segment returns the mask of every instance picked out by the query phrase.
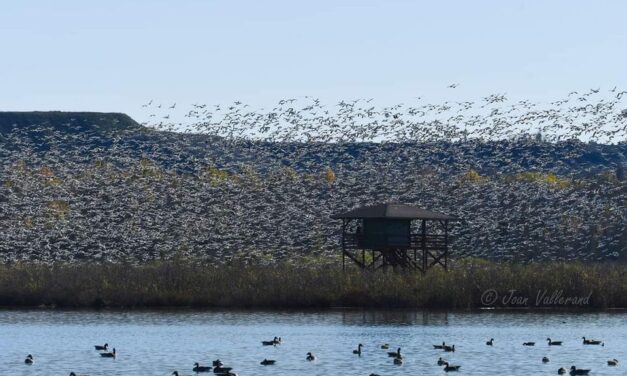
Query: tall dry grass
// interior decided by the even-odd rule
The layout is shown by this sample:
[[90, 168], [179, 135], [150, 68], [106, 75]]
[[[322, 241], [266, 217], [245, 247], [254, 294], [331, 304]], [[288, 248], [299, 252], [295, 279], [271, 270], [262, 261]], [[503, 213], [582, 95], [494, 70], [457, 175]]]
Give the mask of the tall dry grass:
[[[144, 307], [297, 308], [357, 307], [388, 308], [475, 309], [483, 307], [482, 298], [485, 291], [493, 288], [499, 295], [499, 299], [489, 306], [521, 307], [526, 305], [502, 301], [514, 289], [516, 297], [528, 297], [528, 307], [534, 307], [538, 293], [545, 290], [548, 297], [559, 291], [562, 297], [590, 297], [588, 302], [577, 307], [594, 309], [627, 308], [627, 266], [623, 264], [592, 264], [570, 263], [532, 264], [498, 264], [475, 260], [457, 264], [449, 272], [435, 268], [426, 273], [385, 271], [371, 272], [353, 269], [343, 272], [336, 267], [302, 267], [286, 264], [270, 266], [237, 266], [211, 267], [178, 261], [134, 266], [119, 264], [84, 264], [48, 266], [33, 264], [0, 265], [0, 306], [111, 307], [139, 308]], [[571, 309], [573, 304], [548, 304]]]

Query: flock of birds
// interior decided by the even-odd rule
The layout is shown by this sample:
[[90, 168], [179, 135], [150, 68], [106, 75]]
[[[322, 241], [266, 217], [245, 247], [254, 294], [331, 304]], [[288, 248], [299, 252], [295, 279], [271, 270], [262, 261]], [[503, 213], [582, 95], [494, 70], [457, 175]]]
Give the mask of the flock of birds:
[[[198, 361], [194, 363], [192, 370], [195, 374], [212, 372], [217, 375], [226, 376], [237, 376], [232, 367], [228, 367], [220, 359], [212, 361], [212, 366], [201, 365]], [[568, 370], [561, 366], [556, 372], [561, 375], [567, 373], [570, 375], [587, 375], [592, 371], [589, 369], [582, 369], [572, 365]], [[435, 363], [439, 366], [443, 367], [442, 370], [446, 372], [453, 372], [460, 371], [461, 366], [452, 364], [443, 357], [439, 357]], [[388, 357], [392, 359], [392, 363], [396, 365], [403, 365], [405, 359], [400, 347], [395, 351], [387, 351]], [[100, 356], [104, 358], [116, 358], [116, 350], [108, 351], [108, 342], [103, 345], [95, 345], [95, 350], [99, 351]], [[433, 349], [451, 353], [456, 351], [454, 344], [450, 345], [443, 341], [442, 344], [431, 345]], [[267, 341], [262, 341], [262, 346], [278, 346], [282, 344], [282, 337], [275, 337], [271, 340]], [[599, 340], [589, 339], [583, 338], [583, 345], [597, 345], [604, 346], [604, 342]], [[271, 366], [277, 364], [277, 360], [264, 358], [259, 364], [263, 366]], [[351, 352], [361, 358], [363, 351], [364, 345], [359, 343], [356, 349]], [[563, 341], [555, 341], [550, 338], [546, 339], [548, 346], [561, 346]], [[305, 361], [313, 362], [318, 359], [312, 352], [308, 352], [305, 357]], [[24, 362], [27, 365], [33, 365], [35, 362], [32, 354], [28, 354]], [[611, 367], [616, 367], [619, 363], [617, 359], [611, 359], [607, 361], [607, 365]], [[390, 344], [379, 345], [382, 350], [390, 350]], [[172, 373], [173, 376], [186, 376], [175, 369]], [[486, 346], [494, 346], [494, 339], [492, 338], [486, 342]], [[88, 376], [85, 374], [79, 374], [72, 371], [68, 376]], [[524, 342], [522, 346], [535, 346], [535, 342]], [[541, 359], [542, 363], [549, 363], [550, 359], [545, 356]], [[372, 373], [368, 376], [381, 376], [376, 373]]]
[[[195, 105], [186, 115], [192, 125], [156, 123], [152, 127], [100, 128], [73, 118], [61, 127], [49, 124], [9, 127], [0, 134], [0, 258], [1, 262], [33, 261], [42, 263], [91, 261], [140, 263], [183, 256], [217, 263], [237, 260], [248, 263], [266, 263], [303, 256], [337, 256], [340, 225], [329, 215], [361, 205], [397, 201], [455, 215], [465, 220], [451, 229], [451, 251], [456, 257], [472, 256], [511, 261], [548, 260], [625, 260], [627, 246], [624, 239], [626, 186], [623, 169], [627, 160], [627, 114], [624, 110], [625, 92], [615, 88], [605, 92], [596, 89], [570, 94], [568, 98], [543, 105], [521, 100], [510, 105], [504, 95], [491, 95], [478, 102], [455, 102], [377, 107], [369, 100], [343, 101], [331, 109], [315, 99], [280, 101], [274, 109], [254, 111], [240, 101], [228, 106]], [[148, 104], [146, 111], [179, 111], [182, 106]]]
[[150, 120], [144, 123], [162, 130], [199, 132], [236, 139], [257, 139], [269, 142], [290, 142], [294, 141], [322, 143], [335, 142], [367, 142], [371, 141], [420, 142], [478, 139], [484, 140], [510, 138], [530, 133], [541, 133], [549, 142], [570, 139], [588, 139], [604, 143], [622, 142], [627, 128], [625, 101], [627, 92], [615, 87], [609, 90], [593, 89], [572, 92], [565, 98], [546, 103], [537, 103], [527, 100], [520, 100], [510, 104], [506, 94], [491, 94], [478, 101], [447, 101], [441, 104], [425, 103], [420, 96], [412, 103], [381, 107], [377, 107], [371, 99], [342, 100], [333, 107], [328, 107], [318, 99], [309, 97], [280, 100], [272, 109], [254, 109], [239, 100], [227, 105], [193, 104], [183, 115], [185, 120], [179, 122], [169, 121], [181, 116], [171, 113], [177, 105], [163, 106], [151, 100], [143, 106]]

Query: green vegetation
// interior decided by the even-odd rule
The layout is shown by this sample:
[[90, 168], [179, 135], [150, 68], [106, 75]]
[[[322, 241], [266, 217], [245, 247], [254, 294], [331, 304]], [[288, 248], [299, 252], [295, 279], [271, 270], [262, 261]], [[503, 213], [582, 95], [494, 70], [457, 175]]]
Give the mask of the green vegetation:
[[[435, 268], [426, 274], [380, 271], [375, 273], [352, 269], [342, 272], [336, 265], [301, 267], [287, 263], [265, 267], [232, 264], [220, 267], [211, 267], [176, 260], [168, 262], [157, 262], [141, 266], [133, 266], [122, 264], [73, 264], [48, 266], [24, 263], [0, 266], [0, 305], [7, 306], [90, 307], [117, 307], [136, 308], [159, 307], [284, 308], [326, 308], [331, 307], [465, 309], [483, 308], [482, 296], [486, 290], [495, 289], [500, 296], [494, 306], [535, 308], [538, 294], [544, 292], [547, 298], [558, 292], [561, 297], [590, 297], [588, 302], [574, 308], [593, 309], [627, 308], [627, 267], [622, 264], [597, 264], [563, 263], [517, 265], [489, 263], [481, 260], [472, 260], [457, 264], [448, 272]], [[503, 298], [513, 290], [516, 297], [528, 297], [528, 304], [503, 303]], [[573, 308], [572, 304], [541, 304], [540, 307]]]

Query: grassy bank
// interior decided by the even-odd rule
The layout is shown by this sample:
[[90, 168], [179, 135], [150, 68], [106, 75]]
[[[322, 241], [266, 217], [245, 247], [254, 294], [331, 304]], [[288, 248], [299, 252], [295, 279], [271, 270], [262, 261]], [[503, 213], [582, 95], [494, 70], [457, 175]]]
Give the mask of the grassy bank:
[[627, 307], [627, 266], [623, 264], [593, 264], [563, 263], [516, 265], [474, 261], [456, 265], [449, 273], [437, 268], [426, 273], [364, 272], [357, 270], [343, 272], [336, 267], [314, 267], [300, 268], [286, 264], [264, 267], [243, 267], [229, 266], [216, 268], [179, 262], [159, 263], [137, 266], [114, 264], [97, 265], [93, 264], [47, 266], [32, 264], [0, 265], [0, 306], [46, 306], [79, 308], [88, 307], [117, 307], [138, 308], [161, 307], [282, 308], [370, 307], [426, 308], [441, 309], [475, 309], [488, 306], [505, 307], [546, 307], [602, 309]]

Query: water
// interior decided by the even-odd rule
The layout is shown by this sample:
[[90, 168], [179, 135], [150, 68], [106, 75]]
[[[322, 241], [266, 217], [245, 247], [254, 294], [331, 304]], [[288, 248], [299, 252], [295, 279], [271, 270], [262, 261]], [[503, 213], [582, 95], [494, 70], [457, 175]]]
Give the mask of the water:
[[[190, 375], [194, 361], [210, 365], [211, 360], [219, 358], [240, 375], [368, 375], [373, 372], [382, 375], [444, 375], [442, 368], [435, 364], [439, 356], [445, 356], [451, 363], [461, 365], [460, 374], [481, 375], [507, 374], [514, 375], [556, 374], [559, 367], [569, 367], [574, 364], [581, 368], [591, 368], [596, 375], [627, 375], [627, 313], [532, 313], [490, 312], [468, 313], [328, 311], [322, 312], [79, 312], [42, 311], [0, 311], [0, 375], [68, 375], [71, 371], [95, 375], [169, 375], [175, 370]], [[400, 345], [405, 359], [403, 366], [396, 366], [380, 346], [388, 342], [393, 350]], [[117, 348], [118, 359], [101, 358], [92, 346], [106, 342]], [[456, 345], [456, 353], [444, 353], [430, 346], [443, 341]], [[581, 336], [605, 340], [605, 346], [583, 346]], [[270, 340], [275, 336], [282, 336], [283, 345], [275, 347], [262, 347], [261, 340]], [[546, 337], [564, 341], [564, 346], [548, 347]], [[617, 367], [608, 367], [606, 361], [612, 357], [624, 362]], [[351, 354], [359, 342], [365, 346], [361, 357]], [[35, 364], [29, 367], [23, 363], [28, 353], [34, 354]], [[265, 358], [278, 360], [275, 366], [263, 366], [258, 363]], [[305, 357], [310, 350], [319, 358], [314, 362], [306, 362]], [[524, 341], [536, 341], [536, 347], [522, 347]], [[495, 339], [493, 348], [484, 344], [491, 338]], [[548, 365], [541, 362], [543, 355], [550, 358]]]

